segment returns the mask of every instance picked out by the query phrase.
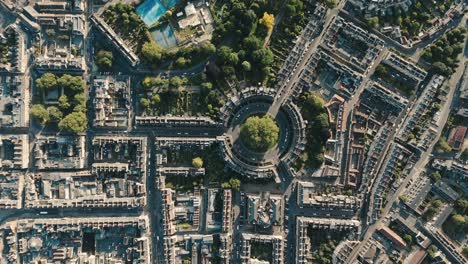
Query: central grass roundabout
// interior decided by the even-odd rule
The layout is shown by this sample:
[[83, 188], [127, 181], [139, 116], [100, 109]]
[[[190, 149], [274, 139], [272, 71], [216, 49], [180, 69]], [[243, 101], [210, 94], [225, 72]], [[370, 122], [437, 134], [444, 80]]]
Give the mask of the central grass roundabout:
[[258, 116], [252, 116], [248, 118], [241, 126], [240, 137], [244, 145], [251, 150], [257, 152], [264, 152], [274, 147], [278, 142], [279, 132], [279, 128], [275, 121], [269, 116], [266, 115], [262, 117]]

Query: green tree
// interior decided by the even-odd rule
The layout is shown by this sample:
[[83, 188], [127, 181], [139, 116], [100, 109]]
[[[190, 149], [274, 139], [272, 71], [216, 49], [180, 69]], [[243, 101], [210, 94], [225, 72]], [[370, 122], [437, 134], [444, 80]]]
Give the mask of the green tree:
[[64, 94], [62, 95], [58, 98], [59, 106], [59, 108], [64, 111], [68, 110], [69, 106], [70, 108], [70, 103], [68, 101], [68, 97]]
[[140, 104], [143, 109], [146, 110], [148, 109], [150, 105], [150, 101], [149, 100], [145, 98], [141, 98], [140, 100]]
[[209, 55], [214, 54], [216, 51], [216, 47], [211, 42], [207, 41], [201, 44], [201, 50], [204, 54]]
[[164, 51], [156, 42], [152, 41], [144, 42], [141, 52], [142, 55], [145, 60], [151, 63], [158, 63], [161, 61], [164, 54]]
[[254, 51], [252, 55], [255, 62], [259, 64], [263, 67], [269, 66], [274, 62], [274, 58], [273, 54], [269, 48], [261, 48], [261, 49]]
[[53, 89], [57, 87], [57, 78], [54, 74], [50, 73], [44, 73], [40, 78], [36, 79], [35, 83], [37, 87], [39, 90], [44, 91]]
[[464, 246], [462, 250], [462, 254], [466, 257], [464, 258], [468, 258], [468, 246]]
[[185, 80], [177, 76], [175, 76], [170, 79], [170, 86], [175, 87], [173, 88], [178, 88], [185, 84]]
[[74, 112], [64, 117], [59, 123], [59, 129], [69, 131], [75, 133], [80, 133], [85, 131], [87, 127], [87, 118], [84, 112]]
[[450, 76], [452, 74], [452, 70], [443, 63], [438, 61], [433, 64], [432, 63], [432, 68], [435, 73], [445, 76]]
[[196, 168], [202, 168], [203, 166], [203, 161], [200, 157], [196, 157], [194, 158], [193, 158], [192, 162], [192, 166]]
[[223, 66], [222, 69], [223, 74], [227, 77], [227, 78], [232, 79], [235, 77], [235, 71], [234, 67], [230, 66]]
[[97, 62], [96, 62], [98, 66], [104, 69], [108, 69], [112, 67], [114, 58], [113, 57], [113, 53], [110, 51], [103, 50], [99, 50], [97, 54]]
[[427, 251], [428, 255], [430, 259], [434, 259], [435, 258], [435, 254], [436, 254], [438, 250], [436, 246], [434, 245], [432, 245]]
[[451, 216], [451, 221], [455, 226], [455, 227], [459, 228], [463, 228], [465, 226], [466, 222], [465, 217], [463, 215], [459, 214], [455, 214]]
[[257, 50], [261, 48], [263, 43], [262, 42], [260, 39], [253, 35], [246, 37], [243, 41], [243, 46], [245, 50], [254, 51], [252, 50]]
[[49, 120], [50, 119], [49, 112], [45, 109], [43, 105], [39, 104], [36, 104], [32, 106], [30, 110], [30, 114], [31, 118], [38, 121], [41, 125], [45, 125]]
[[241, 181], [239, 179], [235, 178], [231, 178], [229, 181], [230, 188], [231, 188], [238, 191], [239, 189], [240, 191]]
[[335, 8], [337, 5], [337, 0], [325, 0], [325, 4], [326, 4], [328, 8]]
[[86, 105], [78, 104], [79, 105], [75, 105], [74, 109], [73, 107], [73, 112], [79, 112], [86, 113], [88, 109], [87, 109]]
[[464, 148], [466, 149], [462, 152], [461, 158], [464, 160], [468, 160], [468, 148]]
[[58, 107], [54, 106], [51, 106], [47, 108], [48, 113], [51, 121], [54, 122], [60, 122], [63, 116], [63, 114]]
[[279, 129], [276, 123], [271, 117], [267, 116], [262, 117], [256, 116], [250, 116], [241, 126], [241, 130], [240, 135], [243, 143], [249, 148], [255, 151], [263, 152], [273, 147], [277, 143], [278, 139]]
[[378, 77], [382, 77], [387, 76], [388, 72], [388, 71], [387, 67], [381, 64], [380, 64], [376, 67], [375, 72], [375, 73]]
[[218, 56], [222, 63], [222, 64], [227, 65], [237, 65], [239, 61], [238, 55], [229, 47], [225, 46], [222, 46], [218, 49], [217, 54]]
[[56, 31], [53, 29], [47, 29], [46, 32], [47, 36], [52, 37], [54, 37], [56, 35]]
[[186, 59], [183, 57], [179, 57], [175, 62], [176, 66], [178, 67], [182, 67], [186, 66], [187, 63], [188, 65], [187, 61], [188, 63], [187, 59]]
[[318, 115], [315, 120], [320, 128], [324, 129], [328, 129], [329, 127], [329, 122], [328, 115], [326, 113], [322, 113]]
[[243, 61], [242, 63], [242, 67], [244, 71], [248, 72], [251, 71], [251, 66], [250, 62], [246, 61]]
[[409, 245], [411, 245], [413, 240], [412, 236], [408, 234], [406, 234], [403, 236], [403, 240]]
[[160, 104], [161, 100], [160, 95], [158, 94], [154, 94], [151, 99], [151, 103], [156, 106]]
[[441, 137], [438, 142], [437, 145], [437, 152], [442, 153], [447, 153], [452, 151], [452, 149], [444, 137]]
[[379, 24], [379, 18], [377, 17], [373, 17], [369, 19], [368, 18], [367, 25], [372, 28], [377, 28]]
[[441, 207], [443, 204], [441, 200], [437, 199], [432, 202], [432, 206], [437, 209]]
[[65, 90], [67, 91], [67, 90], [71, 91], [75, 93], [80, 93], [84, 91], [85, 87], [85, 83], [81, 76], [73, 76], [66, 74], [64, 74], [64, 75], [57, 79], [57, 86], [61, 87]]
[[436, 182], [440, 181], [442, 177], [440, 173], [437, 171], [436, 171], [432, 173], [428, 176], [435, 182]]
[[406, 203], [408, 199], [407, 196], [403, 195], [401, 195], [400, 197], [399, 195], [399, 200], [404, 203]]
[[464, 198], [461, 198], [456, 201], [455, 205], [457, 212], [458, 212], [465, 215], [468, 214], [468, 200]]
[[211, 82], [205, 82], [201, 84], [201, 87], [205, 90], [211, 90], [213, 86]]
[[323, 98], [316, 93], [310, 93], [307, 97], [307, 101], [306, 101], [309, 107], [311, 107], [313, 111], [317, 113], [322, 112], [323, 112], [325, 104], [325, 102]]
[[81, 105], [85, 106], [86, 104], [86, 98], [84, 93], [79, 93], [74, 96], [74, 100], [73, 101], [75, 105]]

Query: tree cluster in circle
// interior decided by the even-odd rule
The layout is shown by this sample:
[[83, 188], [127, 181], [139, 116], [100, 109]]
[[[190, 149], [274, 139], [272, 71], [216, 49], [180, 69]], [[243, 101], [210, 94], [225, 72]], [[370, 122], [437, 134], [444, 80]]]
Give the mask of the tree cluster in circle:
[[30, 112], [31, 118], [37, 121], [42, 125], [46, 125], [48, 123], [58, 123], [58, 127], [63, 130], [75, 133], [83, 132], [86, 130], [88, 121], [86, 115], [86, 98], [84, 93], [85, 87], [85, 82], [81, 76], [73, 76], [66, 74], [59, 77], [52, 73], [45, 73], [40, 78], [36, 79], [35, 84], [41, 95], [44, 96], [48, 93], [55, 90], [61, 95], [58, 99], [58, 105], [48, 106], [42, 103], [37, 103], [32, 106]]
[[269, 116], [265, 116], [261, 117], [257, 116], [251, 116], [241, 125], [241, 129], [240, 136], [242, 141], [245, 146], [254, 151], [263, 152], [275, 146], [278, 141], [279, 129], [275, 121]]
[[297, 171], [305, 167], [314, 168], [319, 168], [325, 160], [324, 155], [326, 142], [330, 136], [329, 131], [330, 127], [328, 115], [325, 107], [325, 103], [322, 97], [317, 93], [311, 92], [307, 92], [300, 97], [300, 101], [302, 108], [301, 110], [303, 118], [308, 122], [306, 129], [306, 138], [307, 142], [305, 151], [299, 158], [295, 167]]

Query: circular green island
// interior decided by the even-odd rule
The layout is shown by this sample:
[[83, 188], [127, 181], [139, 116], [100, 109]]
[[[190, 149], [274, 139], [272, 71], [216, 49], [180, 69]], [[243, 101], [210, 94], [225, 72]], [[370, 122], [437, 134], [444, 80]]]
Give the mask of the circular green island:
[[241, 125], [240, 130], [240, 137], [242, 142], [245, 146], [253, 151], [258, 152], [265, 152], [273, 147], [277, 144], [278, 140], [279, 133], [279, 129], [275, 121], [269, 116], [265, 116], [261, 117], [257, 116], [251, 116]]

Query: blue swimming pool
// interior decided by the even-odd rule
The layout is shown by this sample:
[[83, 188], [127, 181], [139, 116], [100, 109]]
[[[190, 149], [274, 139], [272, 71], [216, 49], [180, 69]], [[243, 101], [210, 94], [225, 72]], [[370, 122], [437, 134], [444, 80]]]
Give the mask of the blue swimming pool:
[[161, 17], [166, 13], [166, 11], [175, 6], [180, 0], [146, 0], [135, 9], [145, 23], [146, 25], [150, 26], [156, 22]]

